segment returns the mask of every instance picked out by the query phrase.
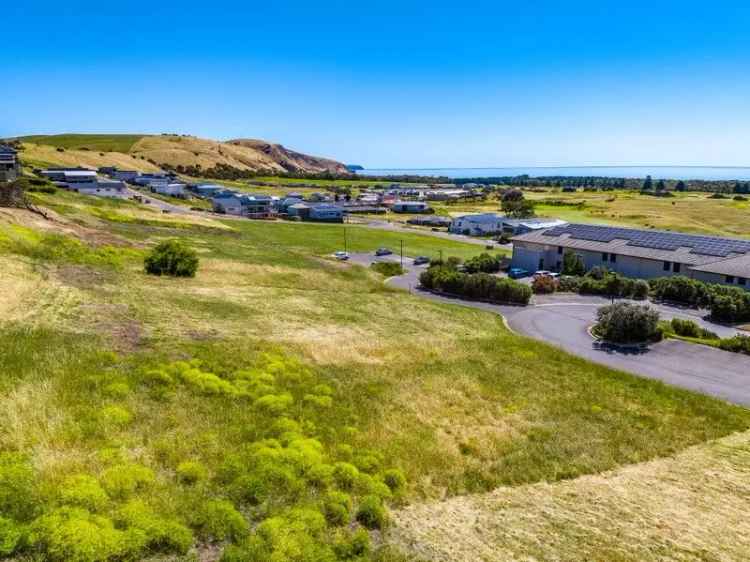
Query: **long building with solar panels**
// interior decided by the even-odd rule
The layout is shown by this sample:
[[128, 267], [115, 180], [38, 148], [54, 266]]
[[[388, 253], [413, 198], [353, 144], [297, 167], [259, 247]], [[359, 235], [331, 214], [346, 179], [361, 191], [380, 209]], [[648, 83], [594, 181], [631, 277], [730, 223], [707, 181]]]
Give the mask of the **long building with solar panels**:
[[738, 286], [750, 290], [750, 240], [745, 240], [685, 234], [672, 232], [579, 224], [567, 224], [562, 226], [531, 232], [513, 237], [513, 256], [511, 266], [529, 271], [544, 270], [561, 271], [564, 252], [569, 250], [579, 254], [588, 270], [596, 266], [604, 266], [625, 276], [644, 279], [676, 275], [682, 275], [707, 282]]

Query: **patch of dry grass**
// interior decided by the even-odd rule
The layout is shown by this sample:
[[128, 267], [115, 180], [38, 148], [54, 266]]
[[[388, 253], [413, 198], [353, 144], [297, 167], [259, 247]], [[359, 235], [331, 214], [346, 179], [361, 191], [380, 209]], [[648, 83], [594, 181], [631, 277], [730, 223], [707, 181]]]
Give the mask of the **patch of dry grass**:
[[630, 466], [618, 470], [556, 483], [542, 483], [512, 488], [501, 488], [487, 494], [454, 498], [444, 502], [410, 506], [396, 513], [392, 540], [429, 560], [459, 562], [521, 560], [614, 560], [621, 561], [710, 560], [746, 560], [750, 547], [750, 522], [747, 517], [750, 507], [750, 431], [688, 449], [673, 457]]

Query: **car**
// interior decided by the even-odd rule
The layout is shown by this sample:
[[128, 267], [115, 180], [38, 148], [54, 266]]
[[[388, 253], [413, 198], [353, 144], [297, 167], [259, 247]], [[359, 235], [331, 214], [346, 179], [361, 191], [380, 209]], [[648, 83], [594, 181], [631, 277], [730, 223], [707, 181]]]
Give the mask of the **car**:
[[425, 256], [419, 256], [415, 258], [414, 257], [413, 263], [415, 266], [422, 265], [430, 263], [430, 258]]
[[383, 256], [390, 255], [393, 253], [390, 249], [383, 247], [379, 248], [375, 251], [375, 256]]
[[550, 271], [544, 270], [537, 270], [533, 275], [534, 278], [541, 277], [546, 277], [557, 278], [559, 277], [559, 273], [555, 273]]
[[338, 251], [334, 253], [334, 257], [338, 260], [343, 261], [345, 261], [349, 259], [349, 254], [346, 252], [342, 251]]
[[525, 277], [529, 275], [528, 271], [521, 268], [511, 268], [509, 271], [509, 277], [512, 279], [519, 279]]

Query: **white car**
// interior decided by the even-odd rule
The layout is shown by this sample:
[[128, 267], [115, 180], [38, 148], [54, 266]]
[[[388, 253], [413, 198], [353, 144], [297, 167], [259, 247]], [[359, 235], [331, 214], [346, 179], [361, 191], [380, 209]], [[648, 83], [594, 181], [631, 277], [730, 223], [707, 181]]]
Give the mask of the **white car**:
[[342, 251], [338, 251], [334, 253], [334, 257], [338, 260], [343, 261], [345, 261], [349, 259], [349, 254], [346, 252]]
[[534, 278], [539, 277], [548, 277], [555, 278], [559, 277], [559, 273], [555, 273], [545, 270], [537, 270], [533, 275]]

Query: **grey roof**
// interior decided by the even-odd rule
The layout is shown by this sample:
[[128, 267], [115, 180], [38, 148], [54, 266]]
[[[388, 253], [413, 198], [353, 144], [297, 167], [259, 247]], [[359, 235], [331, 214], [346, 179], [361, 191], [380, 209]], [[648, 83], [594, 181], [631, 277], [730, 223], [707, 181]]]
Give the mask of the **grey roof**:
[[464, 215], [456, 218], [455, 220], [461, 220], [478, 223], [487, 223], [496, 222], [503, 219], [505, 217], [492, 213], [482, 213], [484, 214]]
[[503, 223], [512, 227], [525, 226], [533, 229], [548, 228], [567, 225], [566, 221], [560, 219], [550, 218], [528, 218], [526, 219], [504, 219]]
[[730, 276], [750, 278], [750, 253], [732, 258], [724, 259], [706, 264], [692, 267], [693, 270], [698, 271], [713, 273]]
[[16, 150], [11, 147], [6, 145], [0, 144], [0, 153], [9, 154], [16, 154], [17, 152]]
[[[702, 271], [719, 272], [719, 263], [733, 261], [740, 256], [750, 253], [750, 241], [734, 239], [692, 235], [661, 231], [642, 230], [594, 225], [569, 224], [540, 231], [535, 231], [513, 237], [512, 241], [562, 246], [567, 248], [608, 253], [654, 260], [676, 262], [688, 265], [693, 269]], [[750, 255], [747, 263], [739, 259], [732, 267], [742, 267], [743, 262], [749, 264], [744, 273], [733, 273], [740, 276], [750, 277]]]

